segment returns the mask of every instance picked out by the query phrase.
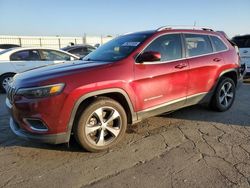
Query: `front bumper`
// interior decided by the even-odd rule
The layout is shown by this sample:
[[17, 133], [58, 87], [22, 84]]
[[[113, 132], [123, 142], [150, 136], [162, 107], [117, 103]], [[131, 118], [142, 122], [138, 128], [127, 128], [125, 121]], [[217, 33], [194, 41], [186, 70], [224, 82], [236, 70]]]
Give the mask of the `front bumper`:
[[10, 127], [13, 133], [22, 138], [27, 140], [31, 140], [43, 143], [57, 144], [70, 142], [69, 141], [70, 137], [70, 133], [66, 133], [50, 134], [37, 134], [29, 132], [26, 130], [22, 129], [14, 119], [13, 115], [12, 114], [12, 106], [9, 101], [10, 100], [6, 99], [6, 105], [8, 109], [10, 116], [11, 114], [10, 121]]

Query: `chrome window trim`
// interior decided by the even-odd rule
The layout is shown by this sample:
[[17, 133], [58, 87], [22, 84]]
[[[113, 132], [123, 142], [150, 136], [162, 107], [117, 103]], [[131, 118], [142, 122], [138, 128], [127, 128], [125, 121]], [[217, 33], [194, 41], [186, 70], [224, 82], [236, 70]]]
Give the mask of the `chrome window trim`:
[[[209, 33], [210, 34], [200, 33], [196, 33], [188, 31], [186, 32], [172, 32], [164, 33], [160, 35], [155, 38], [149, 43], [136, 55], [135, 60], [135, 64], [143, 64], [147, 65], [156, 64], [160, 64], [171, 63], [177, 61], [184, 60], [188, 60], [194, 58], [205, 56], [209, 55], [216, 54], [224, 52], [229, 51], [229, 47], [228, 46], [221, 38], [221, 37], [215, 34]], [[185, 57], [178, 59], [171, 60], [167, 61], [161, 61], [163, 62], [158, 61], [152, 62], [146, 62], [140, 63], [136, 62], [136, 60], [141, 53], [153, 42], [160, 37], [165, 35], [169, 35], [170, 34], [178, 34], [182, 35], [185, 34], [194, 34], [201, 35], [214, 36], [218, 38], [226, 45], [227, 49], [222, 51], [215, 51], [211, 53], [204, 54], [190, 57]], [[186, 48], [185, 44], [181, 44], [184, 45], [184, 48], [185, 50]], [[186, 53], [183, 54], [181, 54], [186, 56]], [[186, 39], [183, 36], [184, 40]], [[209, 40], [212, 42], [210, 38]], [[212, 43], [211, 44], [212, 46]]]

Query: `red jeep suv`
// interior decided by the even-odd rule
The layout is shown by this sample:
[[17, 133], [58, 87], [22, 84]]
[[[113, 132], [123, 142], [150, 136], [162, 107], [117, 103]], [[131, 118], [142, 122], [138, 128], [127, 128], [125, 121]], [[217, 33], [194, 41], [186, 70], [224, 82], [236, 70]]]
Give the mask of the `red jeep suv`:
[[227, 111], [232, 105], [235, 98], [236, 88], [239, 78], [239, 56], [230, 42], [221, 34], [205, 28], [178, 29], [169, 27], [163, 27], [156, 30], [126, 34], [118, 37], [100, 47], [80, 61], [44, 67], [17, 74], [7, 88], [7, 96], [6, 103], [11, 113], [10, 126], [13, 132], [21, 137], [47, 143], [52, 143], [56, 144], [69, 142], [72, 134], [83, 148], [89, 151], [95, 152], [105, 150], [117, 144], [125, 134], [127, 126], [148, 117], [200, 103], [209, 103], [214, 110], [221, 111]]

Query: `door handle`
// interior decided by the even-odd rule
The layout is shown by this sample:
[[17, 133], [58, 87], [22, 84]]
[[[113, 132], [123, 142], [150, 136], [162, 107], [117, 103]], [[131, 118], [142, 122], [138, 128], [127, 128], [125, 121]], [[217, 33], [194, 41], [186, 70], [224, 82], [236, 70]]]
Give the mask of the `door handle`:
[[219, 58], [214, 58], [213, 61], [216, 62], [220, 62], [222, 60]]
[[187, 64], [185, 63], [181, 63], [177, 65], [176, 64], [175, 68], [180, 69], [185, 68], [183, 67], [187, 67]]
[[246, 50], [244, 50], [243, 53], [248, 53], [248, 51]]

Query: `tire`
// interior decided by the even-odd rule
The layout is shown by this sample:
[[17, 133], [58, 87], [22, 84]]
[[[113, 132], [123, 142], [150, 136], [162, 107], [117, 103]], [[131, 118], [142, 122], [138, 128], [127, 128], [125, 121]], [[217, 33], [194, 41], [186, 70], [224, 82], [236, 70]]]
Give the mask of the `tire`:
[[222, 112], [226, 111], [231, 108], [231, 107], [233, 104], [235, 98], [236, 92], [235, 84], [233, 80], [231, 78], [223, 77], [222, 77], [216, 89], [212, 99], [211, 101], [211, 105], [212, 109], [217, 111]]
[[2, 93], [6, 93], [5, 88], [6, 83], [7, 85], [7, 81], [11, 80], [14, 76], [16, 74], [12, 73], [8, 73], [3, 75], [0, 77], [0, 92]]
[[124, 136], [126, 131], [127, 125], [127, 117], [126, 113], [121, 105], [116, 101], [112, 99], [104, 97], [99, 97], [92, 102], [87, 108], [83, 110], [76, 125], [75, 125], [73, 130], [74, 136], [78, 143], [84, 148], [88, 151], [93, 152], [98, 152], [106, 150], [114, 146], [119, 143]]

